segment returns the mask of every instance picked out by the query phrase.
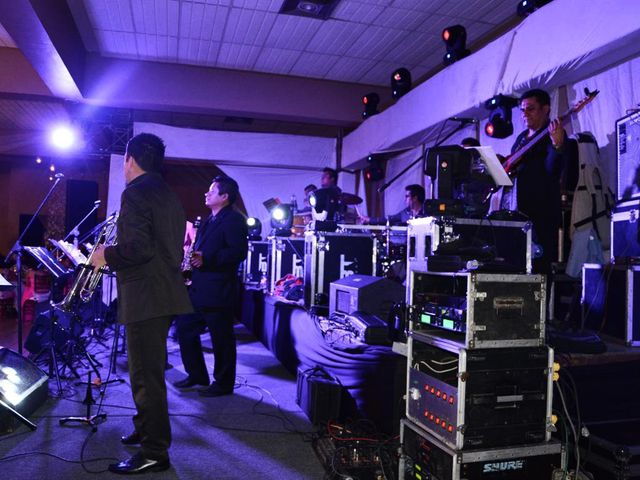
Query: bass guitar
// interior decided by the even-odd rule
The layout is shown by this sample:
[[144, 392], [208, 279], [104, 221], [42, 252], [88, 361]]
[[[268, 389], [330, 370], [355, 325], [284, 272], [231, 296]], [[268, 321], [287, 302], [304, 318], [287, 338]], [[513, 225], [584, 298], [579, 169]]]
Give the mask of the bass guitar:
[[[548, 135], [549, 133], [547, 128], [544, 128], [539, 131], [521, 148], [506, 158], [506, 159], [503, 163], [503, 167], [507, 174], [512, 175], [514, 174], [517, 167], [522, 164], [524, 156], [540, 141]], [[571, 116], [579, 112], [587, 105], [592, 102], [599, 92], [599, 89], [592, 92], [585, 88], [584, 90], [586, 96], [562, 115], [559, 118], [561, 124], [563, 125], [569, 120]]]

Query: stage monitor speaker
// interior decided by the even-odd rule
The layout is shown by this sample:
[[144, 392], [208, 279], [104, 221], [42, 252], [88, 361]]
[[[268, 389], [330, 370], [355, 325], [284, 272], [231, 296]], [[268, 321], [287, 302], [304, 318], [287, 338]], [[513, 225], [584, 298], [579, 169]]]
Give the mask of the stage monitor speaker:
[[7, 433], [13, 431], [17, 425], [16, 415], [13, 411], [23, 416], [29, 416], [46, 401], [48, 390], [48, 376], [38, 367], [34, 363], [20, 355], [6, 348], [0, 347], [0, 433]]
[[[87, 312], [87, 308], [82, 308], [79, 317], [74, 320], [72, 314], [54, 310], [54, 322], [53, 340], [56, 350], [62, 349], [67, 342], [73, 338], [77, 338], [83, 333], [83, 321]], [[24, 344], [25, 349], [31, 353], [36, 354], [40, 352], [47, 347], [51, 337], [51, 324], [50, 311], [47, 310], [38, 315], [30, 331]]]
[[[67, 180], [66, 199], [65, 224], [67, 232], [74, 228], [94, 207], [95, 203], [98, 199], [98, 185], [96, 181], [76, 180]], [[97, 215], [95, 210], [89, 217], [79, 228], [79, 233], [81, 237], [97, 225]]]

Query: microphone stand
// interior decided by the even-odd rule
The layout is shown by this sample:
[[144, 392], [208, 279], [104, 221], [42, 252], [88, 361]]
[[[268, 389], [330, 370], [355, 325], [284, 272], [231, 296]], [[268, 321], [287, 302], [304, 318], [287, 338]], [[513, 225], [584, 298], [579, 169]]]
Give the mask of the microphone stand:
[[94, 207], [85, 215], [85, 217], [80, 220], [78, 224], [73, 227], [63, 240], [63, 241], [67, 241], [67, 239], [73, 235], [77, 238], [79, 235], [79, 229], [82, 224], [88, 219], [90, 215], [98, 209], [99, 205], [99, 201], [94, 203]]
[[32, 216], [29, 222], [5, 258], [5, 264], [14, 253], [16, 257], [17, 283], [17, 298], [16, 307], [18, 319], [18, 352], [21, 356], [23, 352], [23, 320], [22, 297], [22, 258], [23, 252], [22, 241], [24, 237], [53, 192], [64, 176], [61, 174], [56, 174], [56, 180]]
[[[406, 167], [387, 182], [376, 190], [378, 193], [382, 193], [390, 186], [399, 178], [412, 168], [419, 162], [424, 160], [426, 154], [422, 154], [413, 161]], [[456, 133], [462, 130], [468, 124], [465, 122], [461, 122], [458, 127], [454, 129], [449, 133], [441, 140], [432, 147], [437, 147], [439, 146]]]

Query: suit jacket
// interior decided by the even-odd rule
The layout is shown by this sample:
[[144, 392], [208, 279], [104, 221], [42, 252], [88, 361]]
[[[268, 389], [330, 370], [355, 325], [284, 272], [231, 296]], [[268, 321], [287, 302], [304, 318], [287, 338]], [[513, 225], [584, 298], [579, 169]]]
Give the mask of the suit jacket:
[[245, 218], [230, 206], [225, 206], [215, 217], [209, 216], [199, 229], [195, 239], [194, 250], [203, 252], [203, 265], [199, 268], [195, 268], [192, 273], [192, 284], [189, 291], [192, 302], [196, 308], [207, 307], [231, 307], [236, 304], [238, 287], [238, 278], [237, 274], [240, 263], [246, 258], [248, 246], [247, 238], [248, 232]]
[[116, 272], [118, 295], [118, 317], [120, 322], [125, 324], [156, 317], [188, 313], [193, 311], [180, 269], [183, 255], [183, 243], [186, 219], [180, 202], [158, 173], [145, 173], [130, 182], [122, 193], [120, 214], [117, 223], [117, 245], [105, 248], [105, 258], [110, 269]]

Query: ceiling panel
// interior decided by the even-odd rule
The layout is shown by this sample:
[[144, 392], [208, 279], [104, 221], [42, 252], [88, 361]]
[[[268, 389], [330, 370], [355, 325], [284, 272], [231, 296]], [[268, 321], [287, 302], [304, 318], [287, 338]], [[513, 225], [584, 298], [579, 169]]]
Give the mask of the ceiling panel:
[[345, 56], [378, 60], [385, 58], [385, 54], [397, 45], [401, 44], [404, 39], [408, 37], [410, 33], [405, 31], [388, 29], [372, 26], [367, 29], [353, 44], [345, 53]]
[[384, 11], [385, 7], [371, 4], [354, 1], [343, 1], [338, 4], [332, 15], [332, 18], [357, 23], [372, 24], [377, 17]]
[[247, 70], [253, 69], [262, 47], [235, 44], [223, 43], [220, 48], [220, 49], [216, 64], [220, 67], [225, 68]]
[[332, 20], [328, 20], [323, 24], [322, 28], [318, 30], [307, 46], [307, 50], [319, 53], [342, 55], [361, 37], [367, 28], [364, 24], [354, 24]]
[[287, 75], [302, 53], [296, 50], [289, 50], [267, 47], [262, 50], [255, 64], [255, 69], [262, 72], [266, 72]]
[[329, 79], [345, 81], [359, 83], [362, 77], [372, 68], [376, 65], [376, 61], [370, 60], [341, 57], [332, 67], [325, 77]]
[[[419, 65], [429, 71], [439, 67], [444, 50], [441, 33], [445, 27], [461, 23], [468, 28], [468, 43], [487, 37], [498, 27], [515, 19], [515, 6], [511, 0], [341, 0], [328, 21], [278, 13], [283, 0], [75, 0], [69, 4], [77, 9], [83, 5], [102, 54], [110, 56], [192, 64], [221, 68], [227, 68], [341, 80], [347, 82], [388, 82], [382, 73], [391, 65], [413, 68]], [[83, 19], [83, 15], [73, 15], [77, 19]]]
[[387, 8], [375, 19], [374, 24], [390, 28], [413, 31], [428, 17], [428, 13], [420, 11], [394, 8]]
[[321, 28], [323, 22], [313, 19], [282, 15], [278, 15], [274, 26], [265, 42], [265, 46], [293, 50], [304, 50], [318, 30]]
[[233, 0], [232, 4], [234, 7], [266, 11], [275, 13], [278, 12], [282, 4], [282, 0]]
[[291, 69], [289, 74], [304, 77], [324, 78], [335, 64], [340, 58], [340, 56], [315, 53], [309, 52], [304, 52]]
[[229, 14], [225, 28], [223, 41], [229, 43], [252, 45], [260, 45], [264, 44], [272, 29], [276, 20], [276, 13], [261, 12], [254, 10], [245, 10], [236, 8], [232, 8]]
[[10, 99], [0, 98], [0, 129], [5, 130], [43, 130], [62, 119], [69, 119], [68, 112], [60, 102], [50, 102]]

